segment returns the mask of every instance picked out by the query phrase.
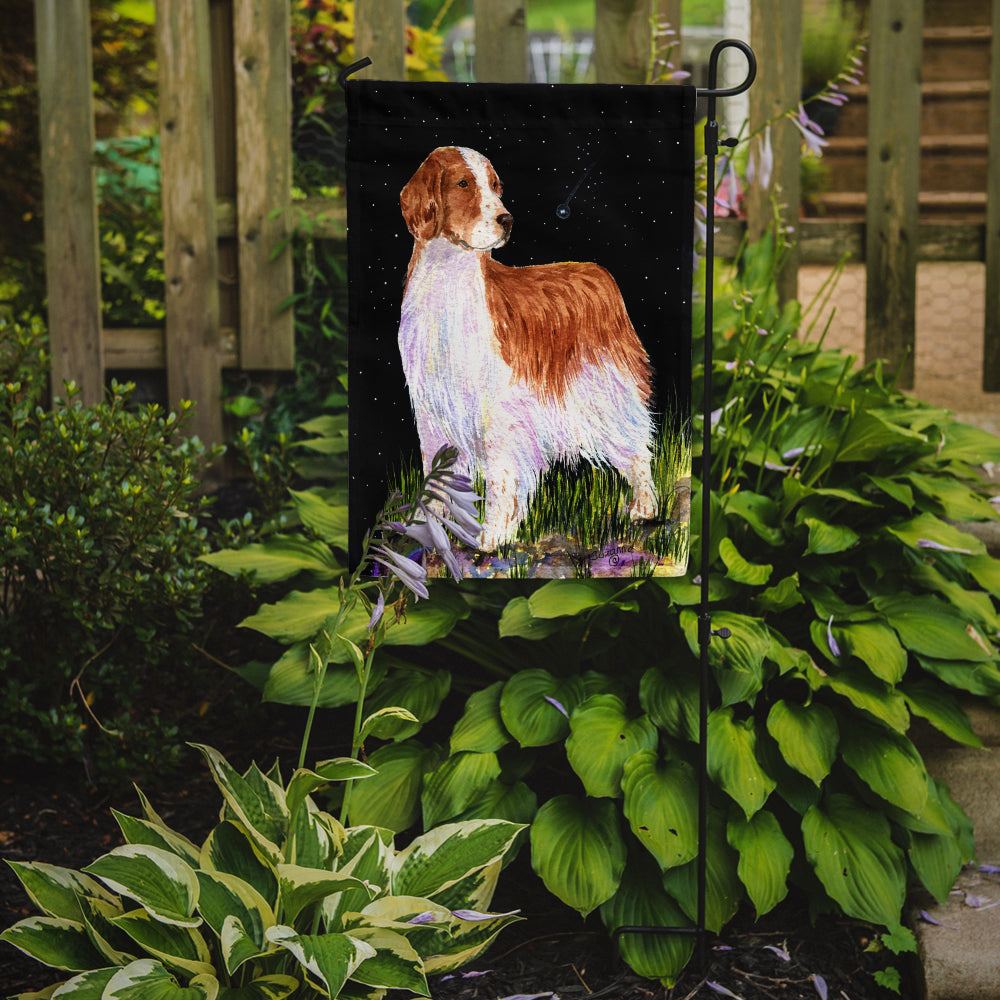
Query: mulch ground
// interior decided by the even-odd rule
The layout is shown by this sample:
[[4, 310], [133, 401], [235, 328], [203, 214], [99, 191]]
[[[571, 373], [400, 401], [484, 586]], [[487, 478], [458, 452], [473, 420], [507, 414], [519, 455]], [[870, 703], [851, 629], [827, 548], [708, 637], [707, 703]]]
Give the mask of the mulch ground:
[[[496, 1000], [507, 997], [558, 997], [564, 1000], [686, 1000], [734, 996], [749, 1000], [829, 997], [833, 1000], [886, 1000], [893, 995], [876, 985], [872, 974], [892, 963], [903, 972], [902, 997], [919, 994], [902, 963], [883, 952], [866, 950], [873, 940], [872, 929], [854, 921], [826, 919], [811, 927], [802, 901], [788, 901], [756, 925], [750, 914], [740, 914], [722, 936], [705, 940], [705, 968], [690, 967], [672, 990], [636, 976], [620, 961], [594, 915], [586, 923], [545, 892], [523, 855], [504, 872], [493, 907], [502, 911], [519, 908], [526, 919], [501, 933], [494, 946], [470, 967], [449, 978], [431, 977], [434, 1000]], [[0, 779], [0, 859], [36, 860], [78, 869], [123, 841], [110, 807], [135, 815], [140, 811], [134, 793], [103, 794], [73, 781], [73, 776], [7, 775]], [[164, 821], [197, 841], [206, 835], [217, 817], [219, 796], [200, 758], [192, 753], [192, 766], [148, 794]], [[0, 944], [0, 996], [41, 988], [61, 978], [5, 944]], [[0, 927], [8, 926], [34, 912], [8, 866], [0, 865]], [[242, 758], [239, 745], [219, 745], [237, 764]]]

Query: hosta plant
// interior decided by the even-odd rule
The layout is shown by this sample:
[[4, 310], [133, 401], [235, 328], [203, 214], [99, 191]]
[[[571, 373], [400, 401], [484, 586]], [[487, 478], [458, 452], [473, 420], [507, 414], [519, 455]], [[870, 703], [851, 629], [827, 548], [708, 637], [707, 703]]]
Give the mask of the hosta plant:
[[285, 997], [380, 998], [393, 988], [428, 997], [427, 975], [454, 969], [477, 956], [517, 914], [487, 913], [502, 862], [522, 827], [500, 820], [446, 824], [397, 850], [391, 831], [373, 826], [346, 827], [317, 807], [311, 795], [329, 782], [370, 779], [372, 768], [352, 758], [339, 758], [297, 770], [285, 784], [276, 767], [265, 773], [255, 765], [241, 775], [215, 750], [201, 746], [224, 802], [220, 820], [200, 846], [167, 826], [141, 794], [142, 819], [115, 813], [126, 841], [79, 872], [42, 863], [12, 862], [11, 866], [41, 913], [7, 928], [0, 938], [64, 974], [64, 982], [34, 996], [86, 1000], [280, 1000]]

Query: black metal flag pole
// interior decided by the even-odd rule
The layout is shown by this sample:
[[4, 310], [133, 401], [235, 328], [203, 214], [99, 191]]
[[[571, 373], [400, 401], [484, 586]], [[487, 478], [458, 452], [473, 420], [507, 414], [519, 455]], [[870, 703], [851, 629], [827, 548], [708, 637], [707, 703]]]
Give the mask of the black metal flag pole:
[[[713, 322], [715, 161], [722, 145], [733, 147], [739, 141], [735, 138], [720, 139], [716, 111], [716, 99], [735, 96], [747, 91], [754, 81], [757, 69], [755, 54], [746, 42], [726, 38], [715, 45], [709, 58], [708, 89], [698, 89], [697, 96], [707, 98], [707, 117], [704, 133], [707, 174], [707, 220], [705, 242], [706, 271], [705, 294], [701, 544], [699, 629], [700, 667], [699, 724], [699, 792], [698, 815], [699, 847], [697, 862], [697, 918], [695, 927], [621, 926], [612, 934], [616, 941], [624, 934], [696, 934], [698, 944], [698, 963], [703, 971], [706, 967], [705, 931], [706, 927], [708, 779], [707, 770], [707, 725], [710, 675], [709, 648], [712, 637], [729, 638], [729, 629], [712, 630], [709, 602], [711, 496], [709, 486], [711, 471], [711, 413], [713, 366], [712, 354]], [[718, 60], [725, 48], [736, 48], [744, 53], [748, 64], [747, 76], [739, 86], [721, 89], [717, 87]]]

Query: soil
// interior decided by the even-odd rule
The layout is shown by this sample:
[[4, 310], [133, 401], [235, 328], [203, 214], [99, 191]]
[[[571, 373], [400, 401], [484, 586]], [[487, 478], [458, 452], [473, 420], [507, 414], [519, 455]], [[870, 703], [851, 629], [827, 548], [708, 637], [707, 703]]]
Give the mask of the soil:
[[[703, 969], [695, 958], [672, 990], [634, 975], [617, 957], [595, 914], [585, 922], [546, 892], [523, 855], [502, 875], [493, 908], [502, 911], [519, 908], [526, 919], [502, 932], [490, 950], [468, 968], [448, 978], [431, 977], [434, 1000], [496, 1000], [513, 996], [583, 1000], [685, 1000], [734, 996], [748, 1000], [765, 1000], [824, 997], [853, 1000], [886, 1000], [893, 995], [876, 985], [873, 974], [891, 964], [903, 972], [902, 997], [917, 995], [907, 967], [883, 951], [865, 950], [874, 940], [873, 928], [854, 921], [826, 917], [812, 927], [803, 900], [790, 899], [757, 924], [750, 913], [741, 913], [720, 937], [706, 936]], [[78, 869], [122, 842], [111, 808], [139, 815], [134, 791], [108, 795], [54, 775], [30, 777], [8, 775], [0, 780], [0, 859], [35, 860]], [[148, 793], [165, 822], [197, 841], [206, 835], [218, 814], [219, 796], [206, 768], [192, 757], [193, 767]], [[5, 944], [0, 944], [0, 996], [40, 988], [64, 978]], [[10, 869], [0, 865], [0, 927], [5, 927], [35, 912]], [[249, 762], [253, 745], [245, 738], [219, 741], [219, 747], [237, 766]], [[290, 720], [281, 716], [272, 722], [267, 746], [293, 747]]]

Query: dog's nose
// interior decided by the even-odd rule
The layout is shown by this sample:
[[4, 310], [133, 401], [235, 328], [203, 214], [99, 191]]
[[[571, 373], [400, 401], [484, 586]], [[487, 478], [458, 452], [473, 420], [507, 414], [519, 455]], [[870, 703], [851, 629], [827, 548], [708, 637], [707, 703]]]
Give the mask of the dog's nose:
[[504, 213], [497, 216], [496, 220], [502, 227], [505, 234], [509, 234], [512, 228], [513, 218], [511, 214], [508, 213]]

